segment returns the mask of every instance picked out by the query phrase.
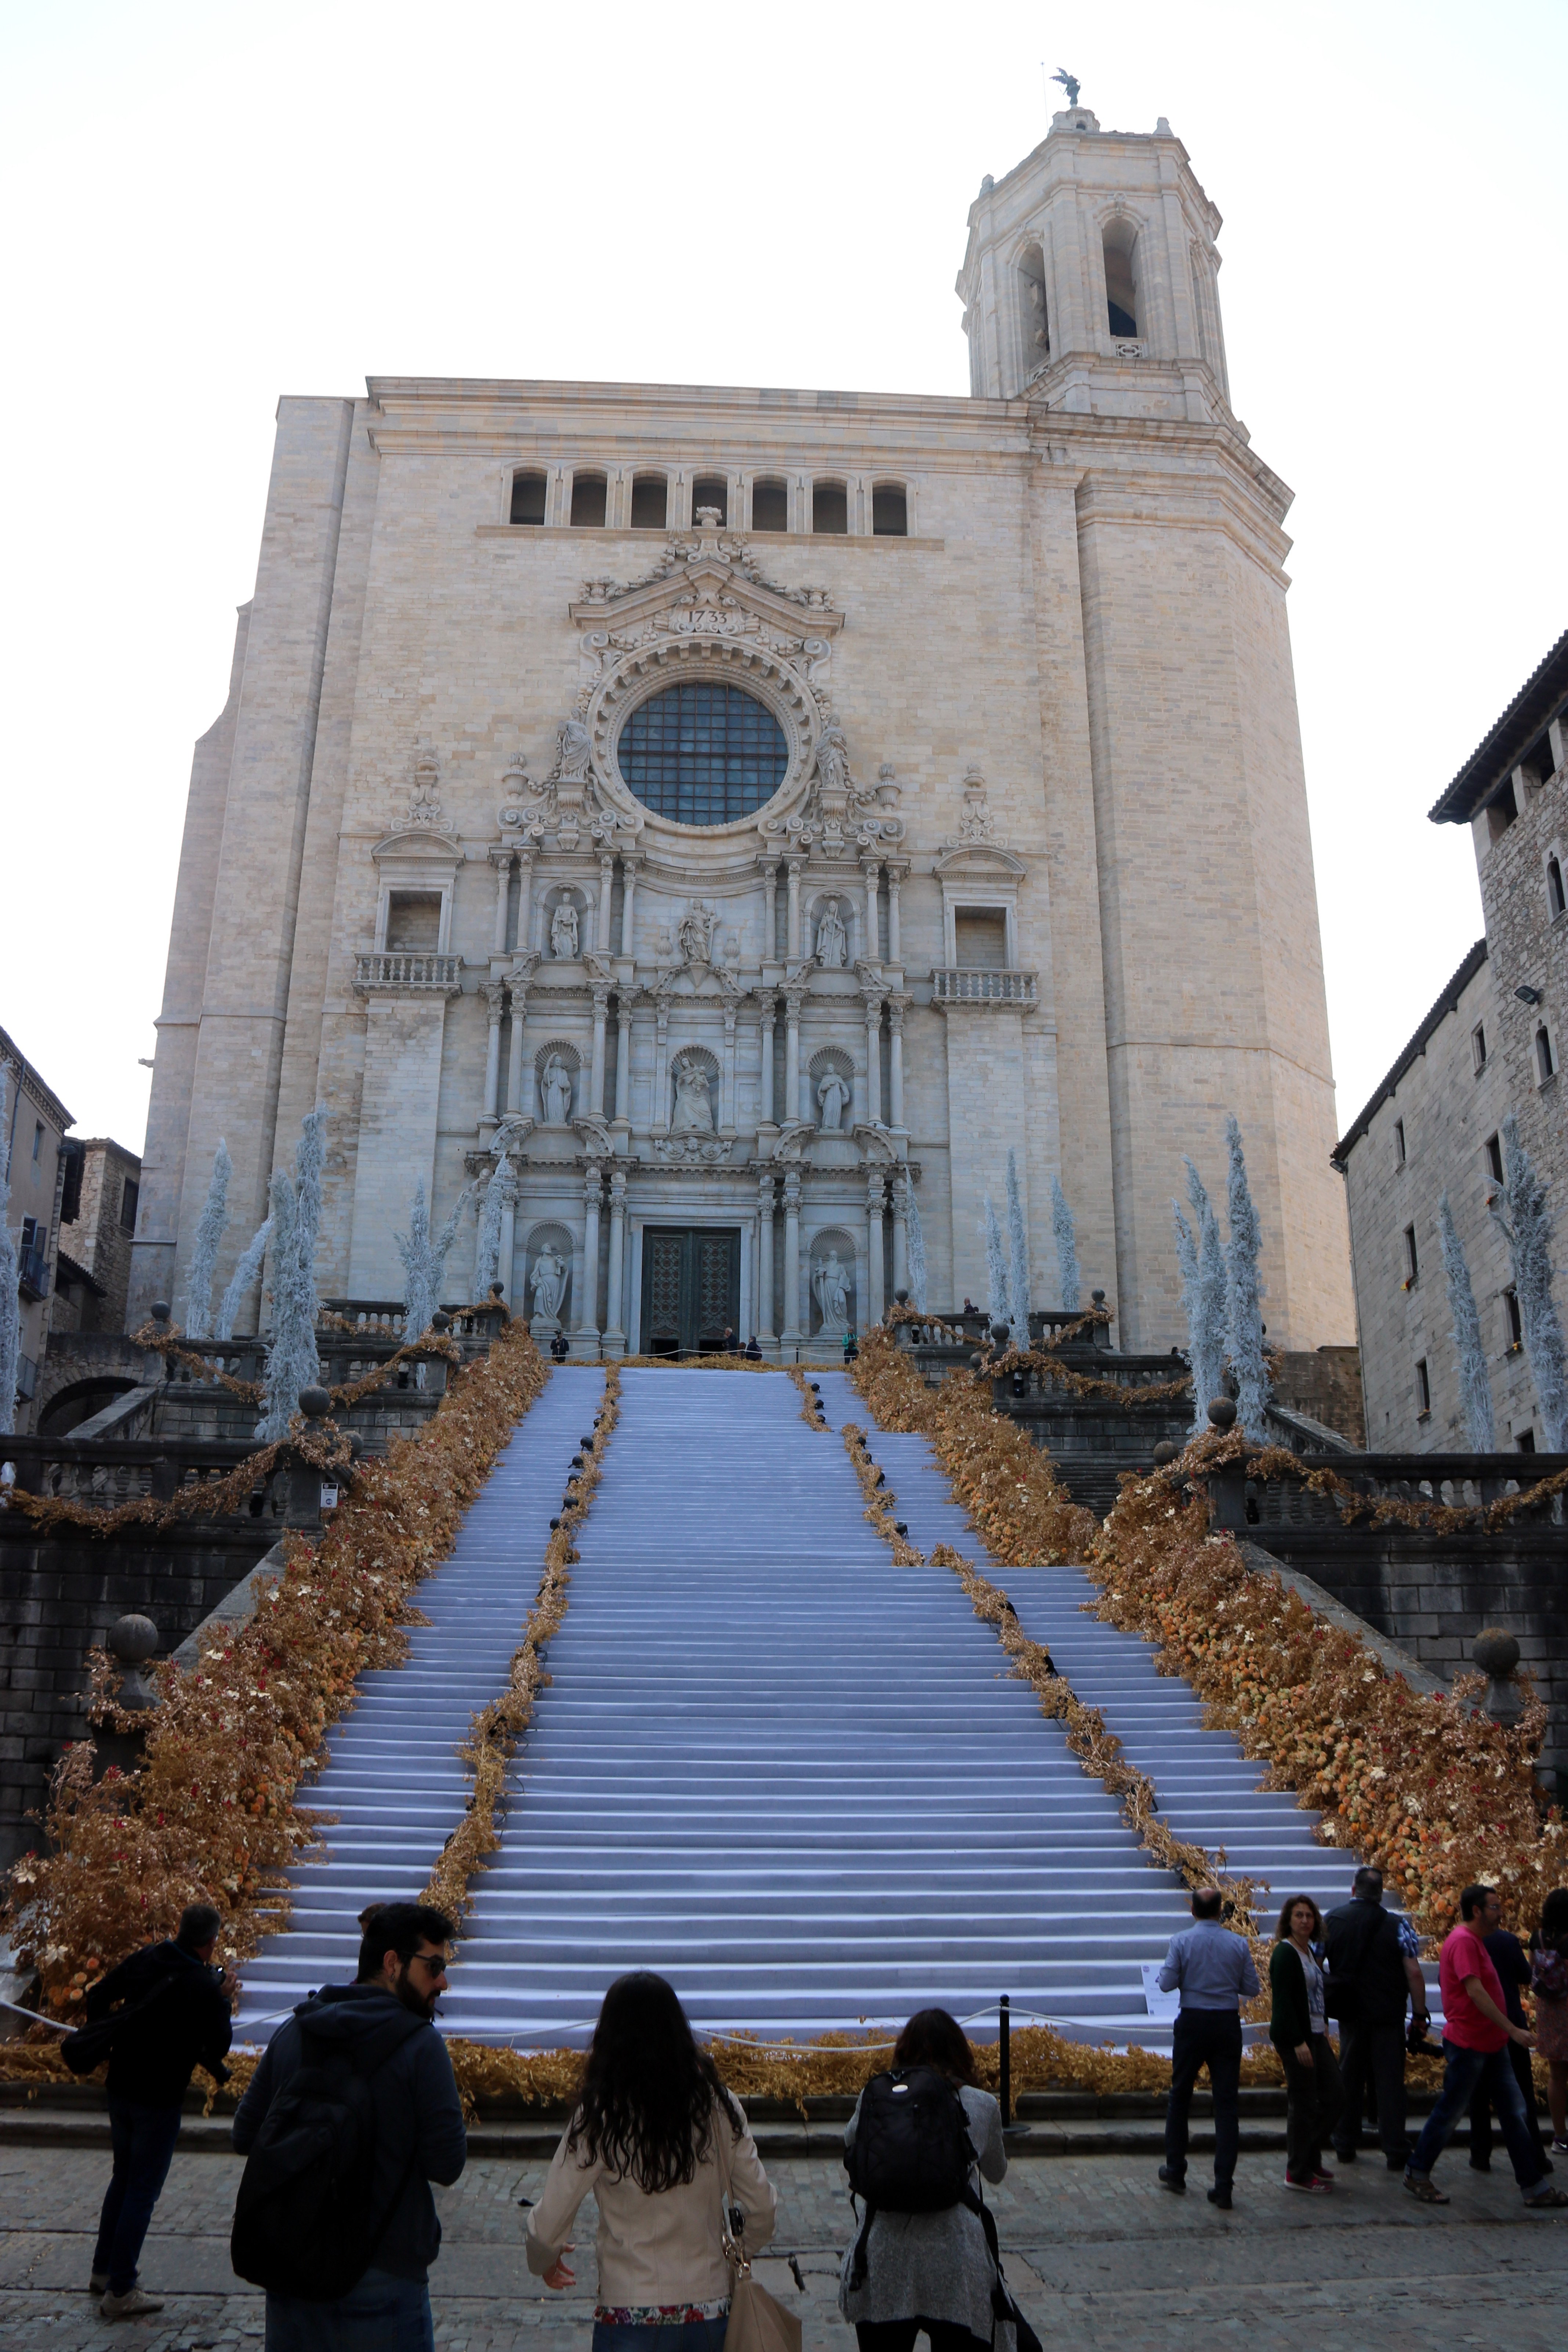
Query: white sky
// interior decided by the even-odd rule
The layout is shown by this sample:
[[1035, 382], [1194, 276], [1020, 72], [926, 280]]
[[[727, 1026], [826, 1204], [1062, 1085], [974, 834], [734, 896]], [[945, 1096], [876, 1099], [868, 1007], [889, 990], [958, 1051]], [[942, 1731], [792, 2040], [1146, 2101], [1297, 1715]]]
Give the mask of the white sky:
[[590, 377], [963, 393], [969, 379], [953, 283], [980, 176], [1010, 169], [1047, 127], [1041, 66], [1071, 68], [1105, 127], [1148, 130], [1165, 113], [1225, 217], [1221, 289], [1235, 399], [1260, 455], [1294, 487], [1291, 612], [1343, 1129], [1481, 928], [1468, 835], [1427, 824], [1424, 812], [1568, 620], [1564, 589], [1563, 121], [1568, 42], [1564, 0], [1296, 5], [872, 6], [860, 0], [718, 10], [401, 5], [8, 0], [0, 10], [0, 202], [6, 225], [3, 623], [9, 764], [0, 1018], [89, 1130], [140, 1147], [192, 743], [224, 701], [236, 606], [251, 593], [278, 394], [353, 394], [369, 373]]

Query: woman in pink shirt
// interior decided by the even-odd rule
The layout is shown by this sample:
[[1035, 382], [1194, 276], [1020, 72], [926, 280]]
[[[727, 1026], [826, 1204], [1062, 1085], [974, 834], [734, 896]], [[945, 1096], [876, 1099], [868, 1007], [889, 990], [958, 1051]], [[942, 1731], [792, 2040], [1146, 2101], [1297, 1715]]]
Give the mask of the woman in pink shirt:
[[1510, 2039], [1527, 2051], [1534, 2048], [1533, 2036], [1507, 2019], [1502, 1987], [1482, 1938], [1484, 1916], [1491, 1889], [1478, 1883], [1463, 1890], [1459, 1918], [1442, 1946], [1439, 1971], [1444, 2021], [1445, 2082], [1412, 2156], [1404, 2179], [1406, 2189], [1424, 2203], [1447, 2204], [1450, 2199], [1432, 2183], [1431, 2170], [1478, 2088], [1484, 2084], [1496, 2113], [1524, 2201], [1531, 2210], [1568, 2209], [1568, 2193], [1549, 2187], [1528, 2126], [1522, 2094], [1506, 2053]]

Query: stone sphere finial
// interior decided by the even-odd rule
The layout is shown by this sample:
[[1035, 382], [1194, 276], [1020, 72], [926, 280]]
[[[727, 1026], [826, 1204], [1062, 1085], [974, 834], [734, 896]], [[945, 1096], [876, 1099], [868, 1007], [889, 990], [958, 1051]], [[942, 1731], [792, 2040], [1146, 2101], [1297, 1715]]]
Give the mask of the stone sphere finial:
[[901, 1307], [905, 1306], [909, 1303], [910, 1294], [907, 1289], [900, 1289], [895, 1292], [895, 1302]]
[[504, 1298], [505, 1284], [499, 1278], [489, 1284], [489, 1296], [499, 1300]]
[[1103, 1288], [1096, 1288], [1091, 1290], [1091, 1304], [1098, 1308], [1103, 1307], [1105, 1301], [1106, 1294]]
[[142, 1613], [126, 1613], [114, 1622], [105, 1636], [105, 1646], [122, 1665], [140, 1665], [154, 1654], [159, 1645], [159, 1633], [155, 1623]]
[[1504, 1680], [1513, 1674], [1520, 1662], [1521, 1647], [1518, 1639], [1505, 1629], [1489, 1626], [1477, 1635], [1472, 1645], [1472, 1660], [1477, 1668], [1494, 1680]]
[[452, 1325], [452, 1318], [445, 1309], [437, 1307], [431, 1317], [431, 1328], [440, 1334], [451, 1329]]
[[171, 1307], [169, 1302], [163, 1300], [155, 1300], [152, 1304], [149, 1311], [152, 1318], [156, 1324], [164, 1325], [171, 1321]]
[[1152, 1450], [1152, 1460], [1157, 1466], [1163, 1466], [1177, 1459], [1180, 1450], [1175, 1444], [1168, 1440], [1158, 1443]]
[[1222, 1396], [1212, 1401], [1207, 1409], [1207, 1417], [1211, 1424], [1218, 1430], [1226, 1431], [1234, 1427], [1237, 1418], [1237, 1405], [1231, 1398]]
[[1005, 1322], [998, 1322], [992, 1327], [991, 1337], [994, 1345], [1000, 1349], [1005, 1349], [1010, 1337], [1010, 1326]]
[[331, 1412], [331, 1399], [329, 1391], [321, 1386], [309, 1386], [300, 1391], [299, 1407], [301, 1413], [307, 1420], [315, 1421], [325, 1419]]

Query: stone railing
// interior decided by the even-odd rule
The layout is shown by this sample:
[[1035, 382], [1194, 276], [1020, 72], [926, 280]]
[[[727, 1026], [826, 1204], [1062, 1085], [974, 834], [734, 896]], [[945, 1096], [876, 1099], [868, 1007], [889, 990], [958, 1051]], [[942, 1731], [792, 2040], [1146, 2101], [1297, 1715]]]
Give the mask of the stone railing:
[[[1568, 1469], [1568, 1454], [1364, 1454], [1349, 1451], [1298, 1452], [1303, 1469], [1330, 1471], [1360, 1496], [1424, 1506], [1479, 1508]], [[1248, 1480], [1243, 1462], [1227, 1465], [1208, 1479], [1211, 1519], [1216, 1527], [1247, 1529], [1267, 1545], [1270, 1530], [1341, 1528], [1345, 1524], [1332, 1496], [1312, 1491], [1291, 1477]], [[1563, 1497], [1550, 1497], [1518, 1517], [1534, 1527], [1552, 1523], [1563, 1515]], [[1369, 1528], [1365, 1520], [1351, 1523], [1351, 1529]]]
[[[105, 1509], [136, 1499], [171, 1500], [182, 1488], [220, 1483], [256, 1449], [252, 1439], [121, 1439], [81, 1441], [68, 1437], [8, 1437], [5, 1442], [5, 1458], [15, 1465], [16, 1483], [31, 1493], [54, 1499], [78, 1501]], [[220, 1517], [282, 1521], [287, 1503], [288, 1474], [280, 1468], [255, 1485], [241, 1510], [223, 1513]]]
[[425, 950], [383, 950], [356, 954], [354, 986], [359, 991], [381, 990], [458, 992], [461, 985], [462, 959], [459, 955]]
[[939, 967], [932, 970], [932, 1004], [940, 1008], [953, 1005], [1032, 1011], [1038, 1004], [1037, 977], [1033, 971], [989, 968]]

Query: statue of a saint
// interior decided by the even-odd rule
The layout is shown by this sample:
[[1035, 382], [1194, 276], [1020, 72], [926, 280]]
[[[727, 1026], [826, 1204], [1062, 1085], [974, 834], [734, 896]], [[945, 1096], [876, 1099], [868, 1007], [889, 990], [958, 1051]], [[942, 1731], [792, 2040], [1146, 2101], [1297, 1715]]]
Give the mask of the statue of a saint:
[[574, 902], [564, 898], [556, 905], [552, 916], [550, 936], [552, 954], [558, 959], [575, 960], [579, 951], [579, 929], [577, 910]]
[[567, 1277], [567, 1266], [552, 1243], [547, 1242], [538, 1250], [529, 1280], [534, 1316], [548, 1322], [557, 1319]]
[[816, 953], [819, 964], [826, 970], [843, 969], [847, 959], [847, 942], [846, 929], [839, 912], [840, 900], [836, 897], [828, 899], [816, 925]]
[[573, 1093], [571, 1074], [559, 1053], [552, 1053], [547, 1059], [541, 1076], [541, 1088], [545, 1125], [564, 1127], [570, 1120]]
[[851, 1090], [849, 1084], [837, 1068], [830, 1066], [824, 1073], [816, 1088], [816, 1097], [821, 1108], [820, 1127], [823, 1132], [842, 1132], [843, 1114], [850, 1099]]
[[813, 1276], [813, 1288], [821, 1313], [823, 1330], [837, 1333], [847, 1329], [849, 1310], [849, 1272], [840, 1265], [836, 1250], [830, 1250], [826, 1262], [818, 1261]]
[[711, 1134], [714, 1129], [708, 1073], [700, 1064], [691, 1061], [679, 1064], [675, 1070], [675, 1099], [670, 1132]]
[[846, 739], [836, 720], [830, 718], [824, 726], [817, 744], [816, 765], [823, 792], [826, 794], [844, 794], [848, 787], [848, 763]]
[[586, 728], [574, 718], [567, 718], [558, 729], [558, 776], [561, 782], [583, 782], [588, 776], [591, 754], [591, 738]]
[[693, 904], [680, 922], [678, 933], [681, 955], [690, 962], [710, 962], [712, 933], [718, 919], [716, 913], [700, 901]]

